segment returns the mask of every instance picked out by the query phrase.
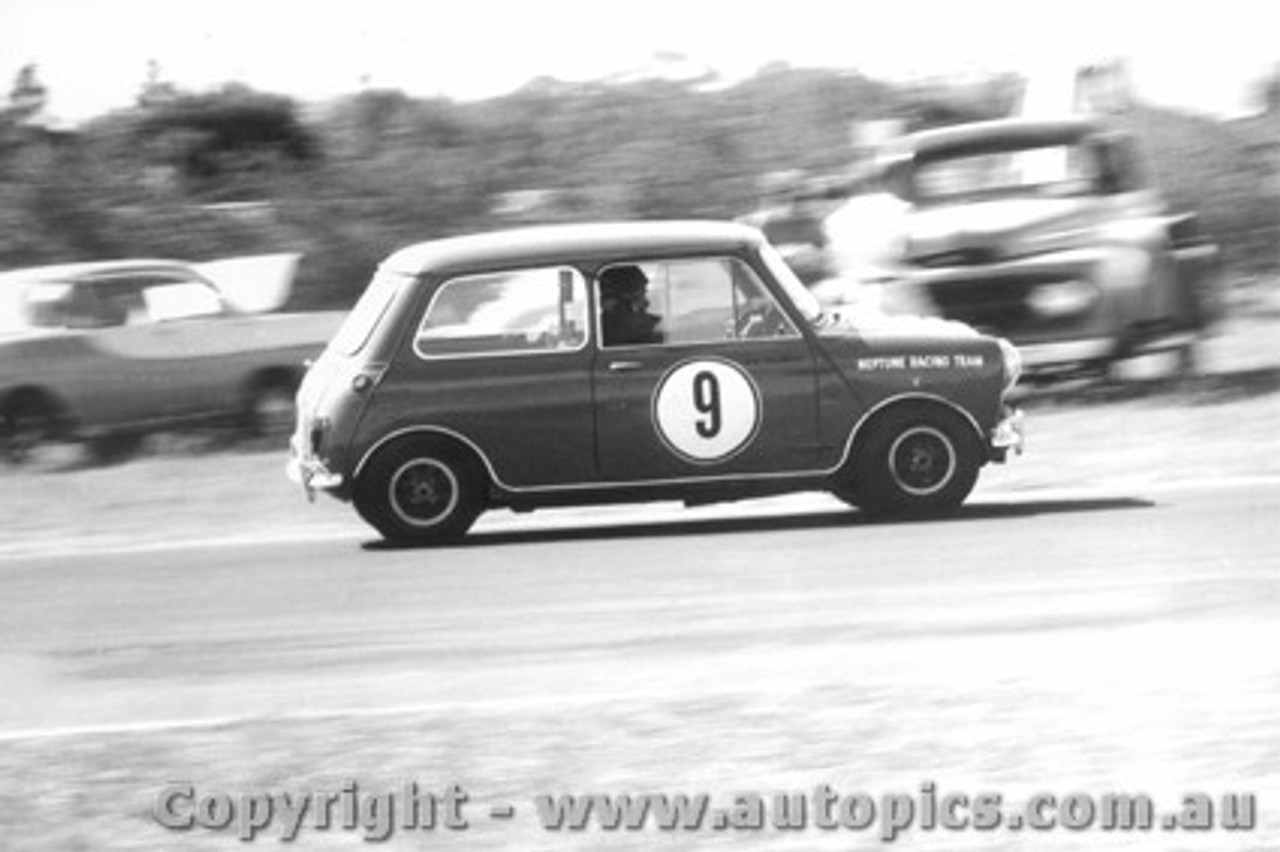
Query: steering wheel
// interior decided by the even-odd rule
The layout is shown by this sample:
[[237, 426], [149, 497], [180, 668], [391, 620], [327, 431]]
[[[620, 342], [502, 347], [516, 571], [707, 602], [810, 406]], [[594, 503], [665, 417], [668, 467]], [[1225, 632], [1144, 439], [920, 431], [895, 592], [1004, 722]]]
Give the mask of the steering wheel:
[[753, 307], [745, 312], [738, 318], [735, 331], [738, 339], [770, 337], [777, 336], [784, 327], [784, 318], [777, 306], [770, 303], [764, 303]]

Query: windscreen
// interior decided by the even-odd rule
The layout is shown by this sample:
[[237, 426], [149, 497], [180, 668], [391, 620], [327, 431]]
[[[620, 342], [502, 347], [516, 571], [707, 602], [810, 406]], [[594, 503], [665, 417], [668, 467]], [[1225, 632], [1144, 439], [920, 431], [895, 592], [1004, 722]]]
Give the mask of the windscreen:
[[1065, 196], [1097, 192], [1098, 165], [1095, 153], [1083, 145], [1061, 144], [1014, 150], [967, 152], [931, 157], [917, 165], [914, 176], [914, 192], [917, 203], [926, 204], [1004, 195]]
[[765, 244], [761, 249], [761, 257], [778, 283], [806, 321], [812, 326], [820, 325], [823, 317], [823, 309], [817, 298], [805, 286], [794, 273], [774, 246]]

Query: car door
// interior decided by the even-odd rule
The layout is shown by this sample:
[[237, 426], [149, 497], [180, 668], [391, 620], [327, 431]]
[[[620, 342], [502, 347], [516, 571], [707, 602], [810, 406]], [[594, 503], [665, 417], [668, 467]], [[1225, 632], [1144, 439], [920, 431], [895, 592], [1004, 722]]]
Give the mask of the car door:
[[139, 411], [143, 420], [174, 419], [233, 408], [237, 386], [237, 364], [247, 342], [224, 332], [230, 327], [217, 291], [204, 282], [179, 271], [133, 273], [102, 278], [94, 284], [104, 295], [127, 308], [123, 324], [97, 336], [95, 346], [114, 364], [112, 380], [122, 406]]
[[[816, 365], [810, 346], [755, 272], [740, 257], [712, 256], [608, 265], [596, 274], [597, 342], [592, 372], [599, 472], [604, 483], [623, 484], [765, 475], [813, 470], [817, 461]], [[650, 316], [634, 326], [656, 328], [656, 335], [640, 342], [609, 338], [607, 313], [618, 308], [618, 300], [610, 291], [614, 278], [637, 279], [634, 270], [642, 271], [648, 291], [623, 308]]]
[[46, 387], [68, 406], [78, 424], [83, 428], [110, 427], [142, 420], [154, 413], [154, 407], [141, 397], [137, 387], [148, 379], [137, 371], [133, 362], [120, 356], [118, 340], [127, 334], [128, 312], [128, 294], [107, 291], [93, 277], [71, 277], [44, 279], [28, 288], [24, 296], [27, 308], [37, 328], [65, 330], [66, 334], [39, 339], [32, 347], [31, 379], [38, 386]]
[[575, 487], [595, 479], [589, 375], [592, 356], [587, 344], [588, 318], [586, 280], [571, 266], [535, 266], [456, 276], [437, 285], [402, 352], [378, 386], [378, 408], [367, 411], [367, 427], [376, 435], [418, 430], [443, 432], [461, 439], [480, 453], [499, 483], [513, 491]]

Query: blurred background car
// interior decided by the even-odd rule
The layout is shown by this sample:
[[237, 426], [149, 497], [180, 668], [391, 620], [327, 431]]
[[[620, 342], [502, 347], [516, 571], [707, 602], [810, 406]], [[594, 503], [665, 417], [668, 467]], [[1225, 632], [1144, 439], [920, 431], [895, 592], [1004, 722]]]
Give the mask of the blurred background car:
[[1014, 118], [960, 124], [907, 135], [885, 146], [878, 160], [875, 191], [855, 196], [827, 219], [834, 264], [846, 278], [819, 286], [823, 300], [861, 302], [886, 312], [942, 315], [1010, 339], [1022, 349], [1030, 378], [1104, 372], [1121, 359], [1153, 352], [1177, 352], [1184, 368], [1193, 364], [1196, 345], [1218, 314], [1212, 288], [1219, 249], [1203, 232], [1194, 213], [1175, 213], [1148, 181], [1131, 138], [1096, 118], [1042, 119]]
[[810, 287], [835, 273], [831, 265], [827, 234], [823, 222], [835, 206], [824, 194], [825, 188], [798, 169], [767, 173], [759, 179], [760, 200], [757, 209], [735, 220], [760, 230], [777, 250], [797, 277]]
[[[255, 434], [285, 434], [292, 422], [294, 394], [308, 358], [319, 353], [340, 323], [343, 312], [287, 313], [262, 312], [280, 302], [296, 265], [297, 256], [281, 256], [250, 263], [210, 264], [207, 269], [222, 273], [253, 268], [261, 287], [223, 287], [200, 266], [169, 260], [122, 260], [33, 268], [0, 274], [0, 437], [4, 454], [12, 461], [24, 461], [41, 442], [140, 433], [185, 424], [230, 418]], [[247, 293], [259, 292], [252, 311]]]

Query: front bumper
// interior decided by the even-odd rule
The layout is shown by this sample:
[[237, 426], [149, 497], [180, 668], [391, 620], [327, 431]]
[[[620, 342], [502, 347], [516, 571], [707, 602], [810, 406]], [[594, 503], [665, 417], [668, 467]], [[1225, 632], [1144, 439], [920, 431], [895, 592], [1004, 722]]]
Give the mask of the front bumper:
[[1019, 409], [1006, 407], [1000, 420], [990, 433], [989, 442], [989, 448], [991, 459], [997, 462], [1004, 462], [1011, 450], [1018, 455], [1022, 454], [1025, 444], [1024, 413]]

